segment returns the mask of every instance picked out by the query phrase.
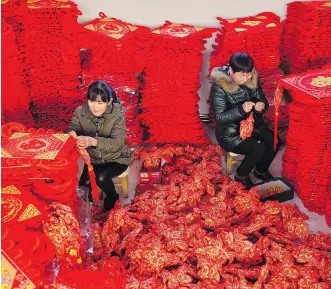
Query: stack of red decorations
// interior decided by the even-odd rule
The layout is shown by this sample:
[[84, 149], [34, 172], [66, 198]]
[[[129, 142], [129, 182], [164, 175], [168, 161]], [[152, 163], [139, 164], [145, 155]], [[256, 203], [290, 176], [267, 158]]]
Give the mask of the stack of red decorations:
[[132, 147], [138, 145], [141, 141], [143, 132], [137, 119], [138, 107], [139, 83], [136, 74], [141, 73], [145, 65], [144, 49], [140, 48], [140, 44], [146, 42], [146, 34], [149, 30], [149, 28], [129, 24], [113, 18], [109, 18], [100, 12], [100, 18], [93, 21], [85, 26], [80, 39], [82, 47], [87, 48], [87, 56], [83, 65], [82, 76], [82, 84], [79, 98], [81, 102], [85, 101], [88, 86], [96, 80], [104, 80], [114, 89], [123, 106], [127, 124], [127, 144]]
[[[51, 261], [55, 255], [55, 250], [50, 240], [42, 232], [37, 229], [41, 227], [43, 218], [47, 213], [47, 205], [41, 202], [27, 190], [20, 186], [11, 185], [1, 188], [1, 219], [2, 233], [1, 231], [2, 254], [5, 259], [2, 262], [3, 270], [5, 267], [8, 271], [2, 271], [2, 284], [6, 284], [7, 274], [12, 275], [18, 268], [22, 269], [34, 284], [38, 284], [43, 278], [45, 267]], [[19, 285], [20, 281], [18, 277], [12, 276], [11, 281]], [[14, 271], [9, 270], [10, 266], [14, 268]], [[32, 282], [28, 282], [27, 285]]]
[[[287, 144], [285, 153], [283, 157], [283, 175], [295, 185], [296, 191], [308, 209], [322, 215], [326, 213], [331, 201], [328, 197], [327, 190], [329, 179], [331, 175], [331, 160], [330, 149], [331, 127], [331, 86], [330, 82], [331, 78], [331, 69], [311, 71], [302, 74], [292, 75], [281, 80], [278, 87], [289, 89], [294, 100], [289, 106], [290, 120], [289, 130], [286, 141]], [[279, 105], [281, 98], [281, 88], [276, 93], [275, 103]], [[331, 225], [331, 216], [329, 212], [326, 216], [327, 223]]]
[[[281, 37], [282, 28], [279, 17], [272, 13], [265, 12], [256, 16], [229, 20], [221, 18], [217, 18], [222, 26], [219, 33], [216, 38], [216, 43], [210, 59], [210, 69], [213, 69], [214, 67], [226, 65], [233, 53], [240, 52], [246, 52], [253, 58], [255, 67], [259, 73], [262, 87], [270, 105], [273, 105], [273, 99], [278, 80], [284, 74], [279, 70], [280, 60], [280, 54], [279, 50]], [[210, 110], [210, 118], [212, 125], [214, 122], [214, 113], [212, 107], [212, 100], [209, 98]]]
[[210, 37], [214, 29], [206, 29], [187, 25], [167, 23], [152, 31], [151, 41], [145, 71], [145, 86], [143, 91], [142, 104], [142, 108], [143, 112], [140, 118], [145, 125], [149, 128], [150, 137], [149, 141], [156, 143], [183, 143], [202, 144], [208, 141], [205, 132], [205, 128], [199, 118], [199, 110], [198, 106], [199, 98], [197, 93], [200, 88], [200, 72], [203, 58], [201, 53], [204, 49], [204, 39]]
[[284, 24], [284, 30], [282, 44], [282, 57], [288, 64], [289, 68], [292, 73], [298, 73], [313, 68], [319, 68], [331, 61], [331, 32], [330, 28], [331, 24], [331, 2], [320, 1], [302, 2], [297, 1], [288, 4], [287, 9], [287, 18]]
[[[1, 68], [3, 72], [1, 76], [2, 88], [1, 86], [2, 102], [2, 113], [5, 121], [17, 121], [25, 123], [29, 126], [33, 126], [33, 120], [29, 108], [29, 98], [26, 81], [25, 59], [23, 45], [22, 33], [19, 31], [21, 22], [19, 24], [16, 15], [20, 15], [15, 10], [18, 6], [14, 5], [14, 7], [12, 2], [2, 5], [1, 38], [3, 50], [2, 53], [2, 57]], [[21, 48], [17, 43], [22, 43]], [[14, 15], [11, 17], [8, 15]]]
[[2, 95], [2, 112], [6, 121], [9, 120], [20, 121], [26, 123], [31, 126], [33, 125], [32, 117], [29, 111], [29, 97], [26, 90], [24, 89], [25, 85], [22, 81], [20, 74], [19, 56], [15, 40], [15, 35], [10, 25], [3, 21], [1, 27], [2, 46], [7, 48], [2, 51], [2, 61], [1, 65], [2, 71], [7, 72], [2, 74], [2, 87], [1, 91]]
[[[222, 153], [218, 145], [209, 145], [204, 147], [182, 146], [168, 146], [159, 152], [168, 160], [163, 169], [162, 184], [153, 187], [134, 199], [132, 205], [121, 207], [117, 205], [109, 214], [104, 225], [93, 224], [93, 242], [95, 246], [91, 259], [103, 259], [111, 254], [119, 255], [128, 270], [127, 288], [209, 288], [295, 288], [297, 284], [301, 284], [301, 288], [328, 288], [331, 283], [331, 257], [329, 253], [331, 249], [331, 234], [312, 235], [308, 233], [308, 216], [300, 212], [297, 206], [270, 201], [263, 203], [256, 187], [248, 191], [240, 184], [221, 173], [220, 162]], [[153, 148], [151, 151], [141, 151], [142, 159], [158, 159]]]
[[29, 58], [27, 78], [32, 106], [31, 111], [35, 120], [37, 127], [48, 128], [65, 129], [72, 116], [72, 111], [73, 101], [77, 96], [79, 83], [78, 78], [80, 71], [80, 61], [79, 48], [76, 43], [75, 32], [77, 25], [77, 18], [80, 13], [75, 4], [67, 0], [61, 1], [57, 0], [39, 1], [31, 0], [27, 2], [27, 9], [25, 17], [25, 25], [29, 26], [29, 40], [27, 46], [27, 51]]
[[75, 140], [66, 134], [57, 133], [51, 130], [46, 131], [42, 129], [37, 130], [33, 129], [27, 129], [24, 125], [12, 123], [9, 123], [2, 126], [2, 168], [1, 172], [2, 180], [2, 185], [21, 185], [26, 187], [42, 199], [56, 201], [72, 207], [77, 196], [76, 191], [78, 167], [77, 163], [79, 156], [75, 148]]

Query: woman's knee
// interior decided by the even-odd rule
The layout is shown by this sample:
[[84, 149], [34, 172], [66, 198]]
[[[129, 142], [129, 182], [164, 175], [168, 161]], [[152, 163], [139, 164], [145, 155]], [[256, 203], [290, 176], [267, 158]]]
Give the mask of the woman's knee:
[[254, 147], [254, 152], [258, 155], [263, 155], [265, 152], [267, 148], [267, 144], [260, 140], [258, 141], [257, 142]]

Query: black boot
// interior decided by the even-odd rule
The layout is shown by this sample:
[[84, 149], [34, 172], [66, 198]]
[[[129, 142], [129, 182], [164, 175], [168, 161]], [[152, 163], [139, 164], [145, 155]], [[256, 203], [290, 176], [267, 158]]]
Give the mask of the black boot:
[[274, 179], [274, 177], [269, 173], [271, 172], [267, 171], [263, 173], [257, 172], [259, 171], [254, 170], [253, 175], [257, 178], [265, 182], [268, 181], [270, 181]]
[[247, 190], [251, 189], [254, 185], [249, 176], [245, 177], [240, 177], [242, 176], [235, 175], [235, 178], [234, 176], [235, 181], [239, 182], [243, 184]]
[[119, 198], [119, 195], [116, 193], [115, 193], [110, 196], [106, 196], [106, 198], [104, 200], [104, 210], [107, 211], [111, 210], [114, 206], [116, 202]]

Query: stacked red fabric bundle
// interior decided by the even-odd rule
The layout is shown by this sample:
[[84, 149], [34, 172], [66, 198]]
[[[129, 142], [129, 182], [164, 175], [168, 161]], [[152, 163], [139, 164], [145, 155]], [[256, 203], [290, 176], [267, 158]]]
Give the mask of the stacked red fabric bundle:
[[[210, 58], [210, 70], [218, 66], [226, 65], [233, 53], [240, 52], [247, 52], [254, 60], [254, 65], [260, 75], [261, 84], [267, 98], [271, 105], [273, 105], [273, 99], [278, 80], [284, 74], [279, 70], [280, 60], [280, 54], [279, 50], [281, 37], [282, 27], [278, 16], [269, 12], [265, 12], [255, 16], [228, 20], [221, 18], [217, 18], [222, 26], [216, 38], [216, 44]], [[214, 122], [214, 113], [212, 107], [212, 100], [209, 98], [210, 110], [210, 118], [212, 125]]]
[[78, 78], [80, 71], [80, 61], [79, 48], [76, 43], [75, 32], [77, 25], [77, 18], [80, 13], [75, 4], [67, 0], [63, 1], [53, 0], [41, 1], [29, 0], [26, 5], [27, 5], [24, 24], [29, 27], [27, 50], [29, 64], [28, 62], [27, 80], [30, 93], [30, 99], [32, 103], [31, 111], [35, 120], [37, 127], [48, 128], [54, 128], [62, 130], [66, 128], [72, 116], [73, 101], [77, 96], [79, 83]]
[[[275, 132], [277, 134], [277, 116], [279, 104], [281, 102], [282, 88], [289, 89], [294, 100], [289, 106], [290, 118], [290, 123], [289, 130], [286, 141], [287, 145], [285, 153], [283, 157], [283, 175], [291, 181], [295, 185], [297, 194], [299, 195], [305, 205], [309, 210], [321, 214], [325, 214], [329, 206], [330, 200], [327, 193], [329, 180], [331, 173], [330, 137], [331, 133], [331, 69], [311, 71], [302, 74], [292, 75], [281, 80], [277, 89], [275, 100], [276, 115]], [[326, 218], [329, 225], [331, 224], [331, 217], [329, 213]]]
[[[26, 275], [34, 284], [38, 284], [43, 278], [43, 273], [47, 264], [52, 260], [55, 255], [55, 250], [50, 240], [39, 229], [42, 223], [43, 217], [47, 215], [47, 206], [36, 198], [28, 191], [21, 187], [11, 186], [1, 188], [1, 227], [2, 225], [1, 240], [3, 253], [8, 262], [13, 266], [15, 265], [19, 268], [23, 270]], [[10, 264], [1, 264], [6, 268]], [[6, 284], [4, 277], [1, 283]], [[9, 271], [8, 274], [14, 273]], [[19, 280], [14, 281], [19, 283]]]
[[204, 49], [204, 39], [210, 37], [214, 29], [207, 29], [181, 24], [174, 24], [167, 21], [164, 25], [152, 31], [151, 36], [151, 41], [145, 71], [145, 86], [143, 92], [142, 103], [141, 107], [143, 112], [140, 118], [144, 125], [146, 125], [151, 136], [149, 140], [154, 143], [183, 143], [202, 144], [207, 142], [204, 126], [199, 118], [198, 106], [199, 98], [197, 93], [200, 87], [200, 72], [203, 58], [201, 53]]
[[[2, 55], [1, 68], [4, 73], [1, 74], [2, 115], [3, 115], [5, 121], [16, 121], [26, 123], [29, 127], [33, 126], [33, 120], [29, 108], [29, 97], [26, 83], [24, 57], [22, 50], [18, 50], [18, 37], [20, 36], [18, 31], [18, 25], [13, 18], [8, 16], [12, 11], [14, 16], [16, 14], [12, 10], [8, 10], [9, 3], [2, 5], [3, 11], [1, 20], [1, 29]], [[15, 23], [12, 25], [7, 23]]]
[[129, 146], [133, 147], [137, 145], [141, 142], [143, 132], [137, 119], [138, 109], [139, 83], [136, 75], [143, 71], [145, 63], [144, 49], [139, 46], [146, 41], [146, 33], [149, 32], [149, 28], [126, 23], [114, 18], [108, 18], [104, 13], [100, 13], [100, 18], [84, 25], [84, 30], [80, 34], [81, 47], [87, 48], [87, 56], [84, 62], [81, 76], [82, 80], [80, 95], [81, 102], [85, 101], [88, 86], [96, 80], [105, 80], [115, 91], [122, 104], [127, 122], [127, 142]]
[[284, 28], [281, 51], [282, 51], [282, 57], [288, 64], [289, 68], [292, 73], [298, 73], [309, 69], [322, 67], [326, 63], [331, 62], [331, 33], [330, 29], [331, 23], [331, 5], [329, 1], [319, 1], [301, 2], [297, 1], [288, 4], [287, 9], [287, 18], [284, 24]]
[[77, 175], [78, 171], [77, 163], [79, 155], [75, 148], [75, 140], [66, 134], [57, 133], [53, 131], [37, 130], [27, 130], [25, 126], [12, 123], [2, 125], [2, 168], [1, 172], [3, 185], [22, 185], [29, 188], [34, 194], [38, 195], [41, 199], [57, 201], [72, 207], [76, 198]]

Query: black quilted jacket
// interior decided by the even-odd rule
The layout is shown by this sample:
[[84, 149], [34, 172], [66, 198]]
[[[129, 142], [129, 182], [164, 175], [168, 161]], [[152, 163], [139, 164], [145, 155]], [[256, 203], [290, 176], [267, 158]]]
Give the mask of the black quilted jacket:
[[260, 85], [259, 76], [257, 71], [253, 70], [251, 79], [244, 85], [238, 86], [228, 74], [228, 66], [223, 67], [213, 69], [211, 76], [213, 83], [211, 87], [210, 96], [211, 97], [216, 119], [216, 137], [220, 145], [225, 151], [230, 152], [235, 147], [243, 141], [240, 137], [240, 121], [246, 119], [249, 114], [245, 113], [242, 107], [243, 103], [247, 101], [258, 102], [265, 102], [265, 107], [263, 111], [259, 112], [253, 109], [254, 117], [254, 130], [253, 134], [258, 132], [267, 127], [261, 115], [268, 110], [269, 104], [265, 97]]

